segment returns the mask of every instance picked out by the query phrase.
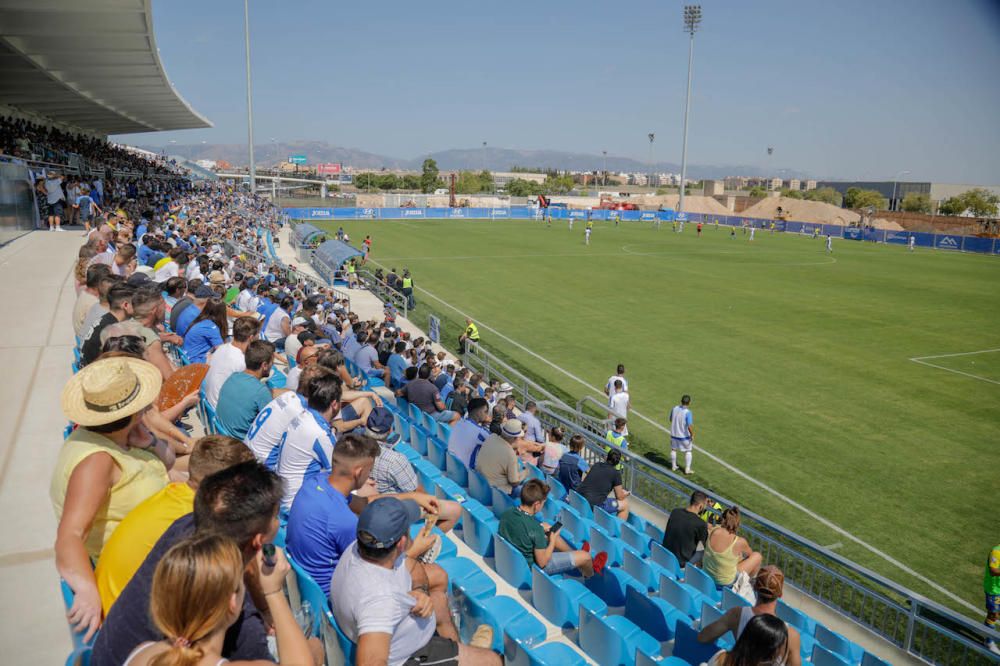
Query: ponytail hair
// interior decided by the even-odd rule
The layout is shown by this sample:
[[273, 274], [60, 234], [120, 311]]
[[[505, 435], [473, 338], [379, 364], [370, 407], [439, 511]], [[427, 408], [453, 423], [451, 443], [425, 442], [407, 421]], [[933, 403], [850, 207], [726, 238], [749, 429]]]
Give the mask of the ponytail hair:
[[150, 609], [154, 624], [171, 647], [151, 660], [151, 666], [195, 666], [204, 656], [204, 649], [200, 644], [229, 619], [232, 594], [240, 592], [244, 565], [242, 555], [235, 541], [222, 535], [191, 536], [181, 541], [168, 550], [155, 570], [152, 586]]
[[720, 520], [720, 526], [729, 532], [735, 535], [739, 529], [741, 521], [741, 514], [738, 506], [733, 506], [723, 511]]

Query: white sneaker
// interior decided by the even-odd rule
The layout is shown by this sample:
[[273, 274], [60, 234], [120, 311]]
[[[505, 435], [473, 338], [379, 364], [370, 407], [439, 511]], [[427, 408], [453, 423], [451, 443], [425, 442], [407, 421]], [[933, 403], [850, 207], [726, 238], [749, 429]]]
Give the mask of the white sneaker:
[[689, 476], [693, 474], [693, 470], [691, 470], [690, 468], [684, 470], [684, 474]]
[[672, 465], [669, 469], [673, 472], [677, 472], [679, 469], [676, 465]]
[[1000, 655], [1000, 646], [995, 642], [991, 640], [987, 640], [986, 647], [992, 652], [996, 654]]

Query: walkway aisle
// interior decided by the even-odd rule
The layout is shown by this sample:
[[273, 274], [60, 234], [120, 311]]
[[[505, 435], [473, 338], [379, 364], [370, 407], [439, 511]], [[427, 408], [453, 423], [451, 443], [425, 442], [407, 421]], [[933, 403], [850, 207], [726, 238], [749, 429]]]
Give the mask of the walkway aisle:
[[0, 546], [0, 595], [5, 600], [0, 615], [0, 645], [4, 647], [3, 663], [20, 664], [63, 664], [71, 647], [53, 554], [56, 524], [49, 496], [49, 481], [62, 441], [62, 431], [67, 422], [58, 406], [61, 389], [71, 375], [73, 336], [70, 318], [75, 299], [72, 270], [82, 239], [79, 232], [33, 232], [0, 249], [0, 301], [3, 305], [0, 330], [0, 365], [4, 370], [4, 379], [0, 385], [0, 514], [4, 518], [3, 540]]

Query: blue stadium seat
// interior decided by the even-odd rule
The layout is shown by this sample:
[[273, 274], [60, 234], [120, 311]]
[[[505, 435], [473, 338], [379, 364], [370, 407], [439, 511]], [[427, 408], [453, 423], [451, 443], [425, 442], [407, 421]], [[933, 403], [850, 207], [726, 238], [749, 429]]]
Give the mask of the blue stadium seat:
[[684, 583], [711, 600], [712, 605], [719, 605], [722, 600], [722, 594], [715, 582], [710, 576], [701, 569], [690, 563], [684, 568]]
[[483, 572], [479, 564], [467, 558], [461, 557], [454, 557], [442, 559], [439, 557], [436, 562], [448, 575], [450, 589], [460, 589], [467, 597], [482, 600], [496, 596], [496, 583]]
[[[776, 607], [776, 616], [806, 635], [815, 636], [817, 625], [818, 623], [805, 613], [792, 607], [779, 598]], [[750, 605], [748, 601], [744, 605]]]
[[626, 590], [624, 610], [624, 615], [641, 629], [658, 641], [663, 643], [674, 639], [677, 623], [687, 624], [691, 621], [688, 617], [660, 598], [647, 595], [630, 585]]
[[[602, 616], [608, 612], [608, 605], [577, 579], [567, 576], [549, 576], [536, 566], [532, 566], [533, 585], [537, 582], [542, 585], [543, 594], [547, 591], [548, 585], [554, 584], [561, 593], [558, 598], [545, 596], [539, 598], [535, 596], [537, 588], [533, 588], [533, 600], [534, 607], [556, 625], [576, 627], [579, 620], [579, 611], [581, 607]], [[561, 598], [568, 600], [571, 617], [562, 616]], [[542, 607], [546, 607], [551, 616], [550, 618]], [[553, 618], [557, 618], [563, 621], [558, 624]]]
[[578, 604], [574, 604], [568, 593], [559, 586], [556, 580], [546, 574], [537, 566], [533, 566], [531, 570], [532, 576], [532, 604], [544, 617], [558, 627], [575, 627], [578, 620]]
[[323, 615], [324, 622], [321, 627], [321, 632], [327, 663], [332, 664], [336, 663], [351, 664], [356, 663], [356, 645], [346, 636], [337, 623], [333, 613], [328, 610]]
[[465, 501], [466, 497], [466, 490], [450, 479], [443, 476], [439, 479], [436, 479], [436, 485], [435, 496], [441, 499], [451, 500], [461, 503]]
[[627, 523], [621, 523], [621, 532], [620, 536], [624, 543], [636, 551], [644, 558], [648, 558], [651, 552], [650, 545], [650, 539], [646, 534]]
[[437, 482], [441, 477], [440, 472], [435, 469], [438, 473], [436, 476], [419, 463], [423, 463], [429, 467], [434, 467], [422, 459], [417, 461], [413, 464], [414, 470], [425, 492], [432, 494], [436, 494]]
[[701, 664], [709, 661], [721, 648], [717, 642], [709, 643], [702, 643], [697, 640], [698, 631], [688, 623], [678, 622], [675, 629], [675, 639], [672, 656], [683, 660], [689, 664]]
[[495, 516], [499, 519], [507, 509], [517, 506], [518, 502], [507, 494], [496, 488], [491, 488], [492, 503], [491, 508]]
[[[73, 650], [67, 661], [67, 666], [75, 664], [77, 660], [83, 658], [83, 653], [88, 652], [86, 657], [89, 661], [89, 651], [93, 644], [96, 635], [89, 641], [84, 641], [85, 631], [75, 631], [70, 626], [70, 634], [72, 642]], [[75, 599], [75, 595], [72, 589], [65, 580], [60, 579], [60, 586], [65, 608], [67, 613], [72, 606]]]
[[466, 465], [453, 454], [446, 451], [446, 476], [463, 488], [467, 488], [469, 484], [468, 469]]
[[646, 526], [650, 523], [641, 516], [637, 514], [629, 512], [630, 513], [625, 522], [632, 526], [640, 531], [644, 531]]
[[422, 460], [423, 459], [421, 455], [408, 445], [401, 441], [400, 441], [392, 448], [396, 451], [404, 455], [411, 463], [411, 464], [418, 460]]
[[618, 567], [604, 567], [602, 574], [593, 576], [585, 580], [585, 586], [610, 606], [617, 607], [625, 606], [626, 590], [630, 587], [646, 592], [645, 587], [624, 570]]
[[670, 576], [671, 574], [661, 567], [650, 560], [640, 557], [636, 551], [629, 549], [623, 549], [623, 563], [622, 568], [640, 584], [650, 591], [657, 591], [659, 587], [659, 577], [662, 575]]
[[[723, 596], [722, 603], [722, 610], [728, 610], [735, 607], [752, 606], [750, 602], [736, 593], [730, 588], [724, 588], [722, 592]], [[780, 608], [780, 600], [779, 603], [778, 616], [781, 617]]]
[[590, 540], [591, 529], [596, 528], [596, 524], [589, 520], [581, 518], [575, 510], [567, 505], [560, 514], [560, 518], [565, 528], [575, 537], [578, 542], [586, 541]]
[[447, 462], [446, 458], [447, 452], [447, 445], [440, 441], [435, 437], [428, 437], [428, 446], [427, 459], [440, 470], [445, 471], [447, 467]]
[[634, 666], [637, 651], [654, 658], [660, 654], [660, 644], [625, 617], [614, 615], [603, 618], [582, 608], [578, 638], [579, 645], [589, 657], [599, 664]]
[[422, 424], [423, 426], [431, 436], [437, 437], [438, 435], [437, 420], [429, 413], [421, 411], [420, 414], [422, 418]]
[[531, 571], [522, 553], [515, 548], [501, 536], [495, 534], [494, 541], [494, 547], [495, 567], [498, 574], [511, 585], [518, 589], [531, 589]]
[[546, 629], [543, 623], [529, 613], [522, 603], [509, 596], [496, 596], [485, 599], [475, 599], [460, 593], [455, 600], [467, 611], [463, 614], [463, 628], [468, 625], [471, 631], [478, 625], [486, 624], [492, 627], [494, 631], [493, 642], [491, 646], [494, 651], [502, 652], [504, 648], [505, 636], [522, 644], [531, 644], [543, 642], [546, 637]]
[[815, 628], [815, 636], [816, 642], [851, 664], [859, 665], [865, 652], [861, 647], [839, 634], [828, 629], [821, 624], [817, 624]]
[[478, 471], [467, 467], [468, 475], [468, 485], [469, 495], [485, 506], [492, 506], [492, 490], [486, 478]]
[[396, 409], [409, 423], [410, 417], [410, 404], [406, 398], [399, 396], [395, 396], [395, 403]]
[[675, 579], [682, 580], [684, 575], [679, 562], [675, 555], [657, 542], [651, 543], [651, 557], [652, 561], [670, 572]]
[[523, 463], [527, 476], [525, 480], [536, 479], [540, 480], [544, 482], [545, 480], [545, 475], [538, 467], [533, 464], [529, 463]]
[[[647, 536], [649, 536], [656, 544], [662, 544], [664, 537], [664, 531], [652, 523], [647, 523], [643, 530]], [[634, 514], [630, 514], [630, 516]]]
[[428, 456], [428, 435], [426, 430], [415, 422], [410, 421], [410, 445], [419, 453], [423, 456]]
[[504, 652], [507, 666], [584, 666], [589, 663], [586, 659], [566, 644], [555, 642], [551, 642], [533, 647], [519, 642], [512, 638], [505, 635], [505, 648]]
[[623, 543], [608, 534], [597, 525], [589, 532], [592, 551], [595, 553], [603, 551], [607, 553], [608, 557], [607, 564], [614, 567], [621, 567], [623, 559]]
[[593, 521], [593, 511], [591, 506], [585, 498], [575, 491], [572, 490], [567, 493], [567, 503], [583, 518]]
[[618, 539], [621, 535], [620, 521], [617, 516], [609, 513], [600, 507], [593, 507], [594, 517], [595, 522], [610, 536]]
[[[702, 629], [723, 617], [725, 611], [703, 602], [701, 615], [700, 626]], [[720, 647], [727, 650], [731, 649], [735, 642], [735, 639], [731, 632], [728, 632], [716, 640]]]
[[[441, 549], [437, 558], [437, 561], [456, 557], [458, 550], [456, 545], [449, 539], [445, 535], [439, 528], [435, 527], [432, 532], [441, 539]], [[409, 531], [411, 539], [416, 537], [423, 525], [423, 522], [412, 524]]]
[[851, 666], [851, 662], [842, 656], [837, 654], [817, 643], [814, 647], [811, 657], [812, 666]]
[[313, 623], [310, 634], [312, 636], [320, 636], [324, 614], [330, 609], [327, 597], [318, 584], [286, 551], [286, 557], [290, 564], [295, 576], [301, 603], [309, 603], [312, 611]]
[[863, 656], [861, 662], [861, 666], [892, 666], [891, 663], [876, 656], [866, 651]]
[[462, 508], [462, 531], [464, 542], [475, 552], [482, 557], [492, 557], [494, 553], [493, 539], [497, 531], [499, 523], [492, 515], [486, 521], [468, 511], [468, 501]]
[[416, 405], [412, 403], [408, 403], [408, 417], [411, 425], [418, 425], [422, 428], [424, 427], [423, 422], [423, 411]]
[[700, 612], [700, 602], [695, 598], [690, 589], [667, 575], [660, 577], [659, 596], [668, 603], [692, 619], [696, 618]]
[[566, 495], [566, 488], [558, 479], [550, 475], [546, 475], [545, 481], [551, 490], [549, 496], [557, 500], [562, 500]]
[[437, 432], [438, 437], [443, 441], [447, 443], [449, 441], [452, 429], [448, 423], [440, 422], [436, 422]]
[[541, 510], [537, 516], [543, 521], [551, 524], [558, 520], [561, 513], [565, 505], [553, 498], [549, 495], [546, 499]]
[[394, 424], [394, 432], [400, 435], [400, 436], [404, 442], [409, 443], [411, 438], [411, 431], [409, 425], [409, 421], [397, 410], [393, 410]]

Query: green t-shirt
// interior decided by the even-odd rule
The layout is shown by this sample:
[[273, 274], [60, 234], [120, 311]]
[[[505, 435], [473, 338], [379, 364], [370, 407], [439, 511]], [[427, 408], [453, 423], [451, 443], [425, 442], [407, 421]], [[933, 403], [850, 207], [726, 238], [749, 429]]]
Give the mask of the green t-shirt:
[[1000, 595], [1000, 576], [994, 576], [991, 572], [990, 568], [1000, 568], [1000, 543], [991, 550], [988, 557], [985, 569], [984, 580], [984, 589], [986, 594], [991, 595]]
[[527, 514], [516, 507], [512, 507], [501, 516], [498, 533], [508, 541], [518, 550], [522, 553], [530, 566], [535, 563], [534, 550], [547, 548], [548, 539], [542, 526], [535, 518]]

